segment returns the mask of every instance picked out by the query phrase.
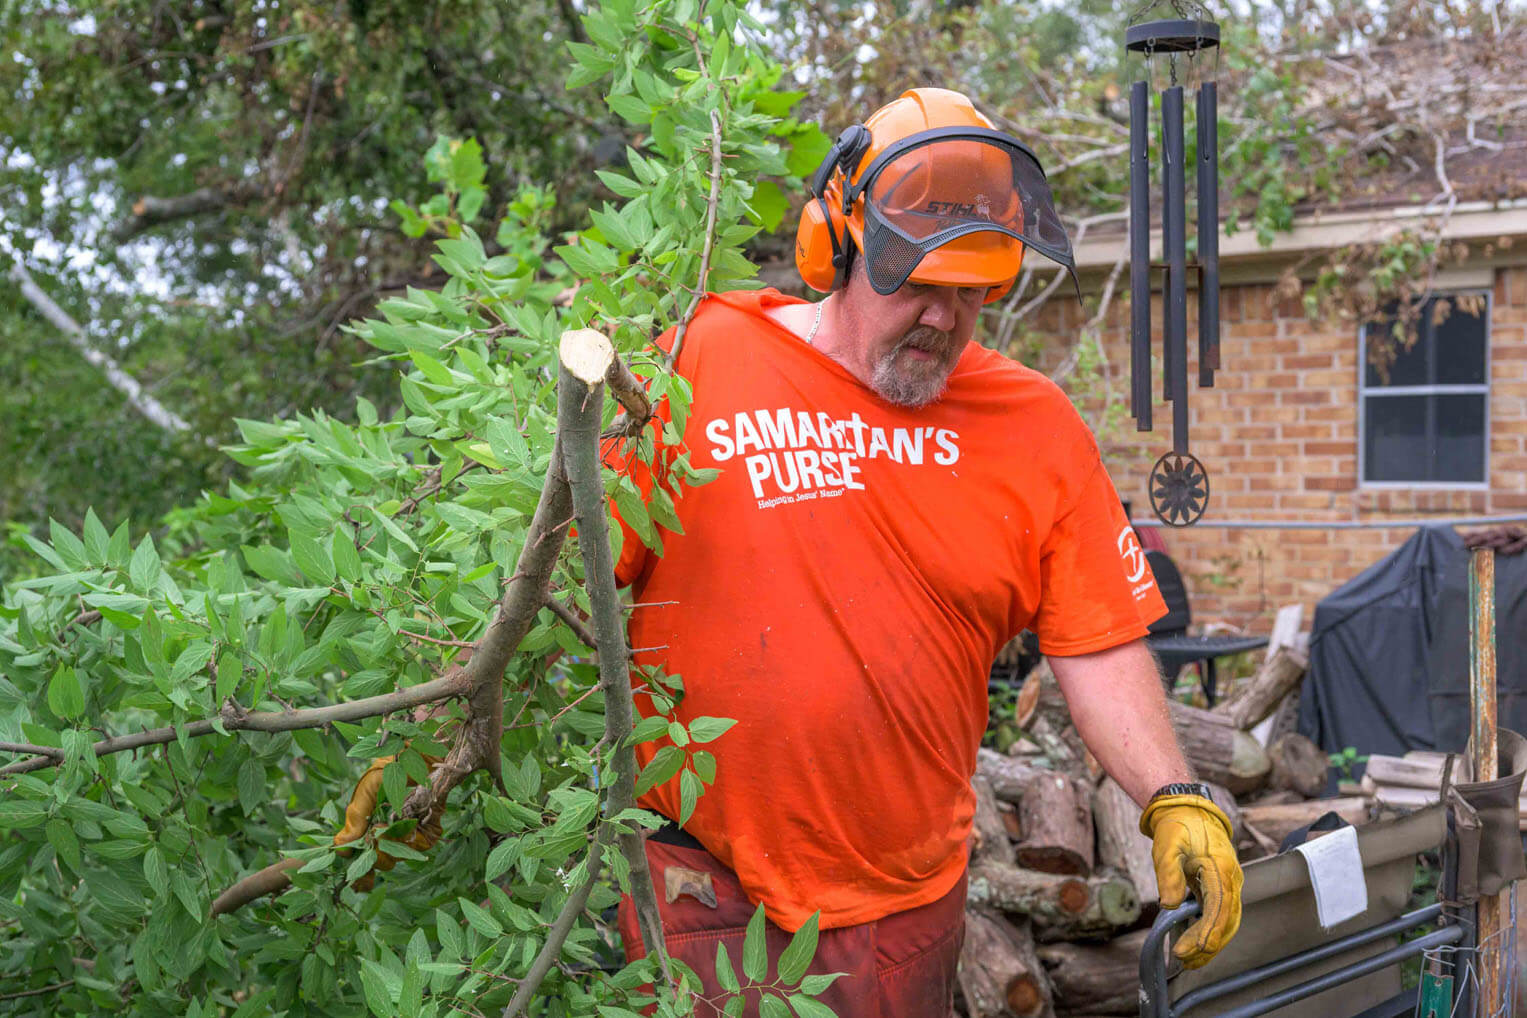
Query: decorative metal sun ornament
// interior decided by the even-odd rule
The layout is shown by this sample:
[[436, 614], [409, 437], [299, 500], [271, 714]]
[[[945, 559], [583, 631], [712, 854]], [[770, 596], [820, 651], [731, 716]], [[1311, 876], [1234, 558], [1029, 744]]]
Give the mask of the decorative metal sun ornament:
[[1193, 524], [1203, 515], [1210, 493], [1209, 480], [1201, 462], [1191, 455], [1171, 452], [1159, 458], [1152, 470], [1149, 483], [1150, 497], [1153, 510], [1162, 521], [1174, 526], [1185, 526]]
[[[1198, 380], [1200, 387], [1213, 387], [1213, 372], [1220, 367], [1218, 225], [1217, 82], [1198, 73], [1198, 53], [1219, 45], [1219, 29], [1199, 4], [1171, 0], [1176, 19], [1133, 22], [1126, 32], [1126, 50], [1143, 54], [1147, 76], [1154, 79], [1162, 62], [1168, 83], [1159, 93], [1160, 123], [1162, 245], [1160, 261], [1151, 261], [1149, 140], [1151, 128], [1147, 80], [1135, 80], [1130, 89], [1130, 150], [1131, 412], [1139, 431], [1152, 431], [1152, 338], [1150, 309], [1153, 269], [1162, 269], [1162, 399], [1172, 404], [1172, 452], [1160, 458], [1151, 474], [1151, 503], [1161, 521], [1173, 526], [1189, 526], [1203, 515], [1210, 488], [1202, 464], [1189, 453], [1187, 314], [1187, 280], [1190, 267], [1196, 274], [1198, 305]], [[1186, 257], [1186, 150], [1184, 138], [1184, 87], [1179, 82], [1179, 58], [1185, 78], [1196, 79], [1196, 130], [1197, 258], [1192, 264]]]

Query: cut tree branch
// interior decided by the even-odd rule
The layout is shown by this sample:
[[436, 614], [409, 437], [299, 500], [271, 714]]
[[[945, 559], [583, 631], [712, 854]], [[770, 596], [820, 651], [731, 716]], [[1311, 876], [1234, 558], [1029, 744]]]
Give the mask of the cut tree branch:
[[18, 258], [13, 263], [9, 275], [19, 286], [23, 295], [37, 310], [65, 335], [69, 342], [86, 360], [105, 374], [109, 383], [126, 398], [130, 405], [152, 423], [164, 430], [175, 433], [187, 431], [190, 426], [186, 421], [165, 407], [145, 391], [140, 383], [123, 369], [116, 361], [90, 344], [82, 327], [77, 323], [37, 285]]
[[[341, 704], [279, 712], [250, 712], [230, 699], [224, 705], [218, 718], [198, 720], [180, 725], [107, 738], [94, 744], [94, 754], [100, 756], [175, 741], [181, 735], [196, 737], [217, 733], [219, 724], [225, 732], [243, 731], [280, 732], [319, 727], [338, 721], [350, 722], [467, 694], [470, 688], [467, 675], [459, 668], [442, 677], [409, 688]], [[42, 756], [0, 767], [0, 775], [29, 772], [55, 766], [61, 758]]]
[[[596, 330], [584, 329], [563, 333], [560, 349], [561, 368], [558, 385], [558, 434], [579, 530], [579, 542], [593, 614], [595, 647], [599, 652], [600, 685], [605, 695], [605, 741], [615, 747], [614, 775], [603, 814], [612, 817], [635, 805], [635, 749], [626, 743], [634, 718], [623, 610], [616, 589], [599, 452], [599, 426], [603, 403], [601, 385], [616, 355], [608, 339]], [[560, 954], [564, 940], [584, 908], [613, 827], [601, 824], [587, 857], [585, 879], [564, 904], [532, 966], [502, 1015], [513, 1018], [523, 1011]], [[619, 835], [620, 848], [630, 872], [631, 888], [647, 953], [659, 958], [665, 988], [672, 986], [661, 924], [641, 834], [633, 832]]]

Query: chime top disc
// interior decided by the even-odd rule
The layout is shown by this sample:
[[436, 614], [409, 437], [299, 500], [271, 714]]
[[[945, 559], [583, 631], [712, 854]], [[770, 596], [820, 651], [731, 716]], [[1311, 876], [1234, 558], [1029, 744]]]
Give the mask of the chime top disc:
[[1128, 27], [1126, 31], [1126, 49], [1149, 54], [1156, 53], [1192, 52], [1219, 45], [1220, 37], [1219, 26], [1212, 21], [1192, 20], [1157, 20]]

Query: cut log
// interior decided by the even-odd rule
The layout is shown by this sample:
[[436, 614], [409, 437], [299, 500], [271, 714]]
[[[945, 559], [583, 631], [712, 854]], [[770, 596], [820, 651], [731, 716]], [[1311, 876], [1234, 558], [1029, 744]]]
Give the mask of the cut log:
[[1098, 873], [1087, 879], [1043, 873], [985, 863], [971, 866], [967, 899], [970, 905], [994, 907], [1006, 912], [1028, 916], [1033, 922], [1036, 937], [1047, 940], [1106, 935], [1131, 924], [1139, 917], [1141, 905], [1134, 887], [1128, 879], [1113, 873]]
[[[1415, 809], [1440, 801], [1440, 788], [1427, 789], [1374, 783], [1372, 797], [1381, 805], [1404, 809]], [[1523, 794], [1518, 801], [1518, 813], [1527, 813], [1527, 794]]]
[[1049, 718], [1059, 726], [1064, 726], [1070, 723], [1069, 709], [1055, 679], [1047, 658], [1029, 672], [1020, 688], [1015, 709], [1015, 720], [1019, 727], [1027, 729], [1039, 717]]
[[1019, 821], [1023, 836], [1016, 848], [1018, 866], [1046, 873], [1085, 876], [1091, 873], [1094, 862], [1094, 839], [1090, 783], [1067, 774], [1053, 771], [1030, 783], [1019, 804]]
[[996, 862], [1013, 866], [1016, 861], [1014, 848], [1008, 836], [1008, 829], [998, 810], [997, 801], [988, 778], [979, 773], [972, 778], [972, 785], [976, 798], [974, 829], [975, 840], [971, 854], [972, 861], [989, 858]]
[[1440, 789], [1445, 757], [1433, 760], [1424, 760], [1374, 754], [1368, 757], [1364, 776], [1372, 779], [1376, 784], [1431, 789]]
[[1051, 772], [1035, 766], [1023, 760], [983, 748], [978, 751], [977, 772], [988, 779], [997, 798], [1015, 804], [1020, 803], [1026, 789], [1033, 783]]
[[1012, 923], [986, 910], [967, 910], [965, 939], [960, 956], [958, 982], [970, 1018], [1049, 1018], [1054, 1015], [1049, 980], [1037, 956], [1027, 921]]
[[1200, 778], [1224, 786], [1236, 795], [1246, 795], [1264, 784], [1271, 770], [1271, 763], [1264, 748], [1253, 736], [1237, 727], [1227, 718], [1213, 712], [1169, 700], [1172, 724], [1184, 753]]
[[1112, 867], [1123, 873], [1133, 884], [1143, 905], [1154, 904], [1158, 899], [1157, 886], [1151, 853], [1152, 841], [1140, 833], [1138, 825], [1142, 810], [1113, 778], [1105, 778], [1093, 792], [1093, 813], [1097, 839], [1098, 864]]
[[1139, 1013], [1140, 953], [1150, 930], [1138, 930], [1103, 944], [1054, 943], [1041, 946], [1037, 952], [1049, 975], [1057, 1009], [1069, 1013], [1083, 1012], [1089, 1015], [1134, 1015]]
[[1306, 737], [1296, 733], [1287, 733], [1276, 738], [1268, 748], [1268, 755], [1272, 765], [1268, 785], [1273, 790], [1287, 789], [1309, 798], [1319, 797], [1327, 790], [1329, 763], [1327, 754]]
[[1245, 823], [1254, 827], [1265, 836], [1280, 843], [1289, 833], [1314, 821], [1328, 811], [1333, 811], [1353, 825], [1361, 825], [1367, 821], [1367, 800], [1361, 797], [1319, 799], [1296, 803], [1276, 805], [1254, 805], [1242, 807], [1241, 814]]
[[1248, 729], [1272, 714], [1285, 697], [1299, 684], [1308, 667], [1308, 661], [1303, 655], [1289, 647], [1282, 647], [1264, 661], [1250, 682], [1231, 699], [1214, 708], [1214, 712], [1230, 720], [1237, 728]]

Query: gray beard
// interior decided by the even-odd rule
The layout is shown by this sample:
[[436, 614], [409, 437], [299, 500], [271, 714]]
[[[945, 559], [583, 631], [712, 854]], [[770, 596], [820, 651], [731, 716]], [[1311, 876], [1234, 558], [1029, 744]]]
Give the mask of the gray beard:
[[[876, 363], [871, 382], [872, 389], [886, 401], [916, 410], [940, 399], [946, 390], [948, 377], [953, 368], [955, 359], [948, 347], [948, 337], [929, 327], [923, 326], [911, 331]], [[939, 340], [934, 361], [914, 365], [910, 367], [899, 367], [898, 362], [903, 351], [914, 345], [924, 345], [931, 337]]]

